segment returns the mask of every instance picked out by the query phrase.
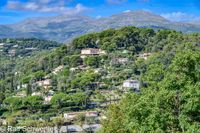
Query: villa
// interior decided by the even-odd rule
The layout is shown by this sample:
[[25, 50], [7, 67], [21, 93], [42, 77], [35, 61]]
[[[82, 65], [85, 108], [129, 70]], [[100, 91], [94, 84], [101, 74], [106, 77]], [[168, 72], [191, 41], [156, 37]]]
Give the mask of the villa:
[[87, 49], [82, 49], [81, 52], [81, 58], [85, 58], [87, 56], [96, 55], [100, 55], [105, 54], [107, 53], [103, 50], [95, 48], [85, 48]]

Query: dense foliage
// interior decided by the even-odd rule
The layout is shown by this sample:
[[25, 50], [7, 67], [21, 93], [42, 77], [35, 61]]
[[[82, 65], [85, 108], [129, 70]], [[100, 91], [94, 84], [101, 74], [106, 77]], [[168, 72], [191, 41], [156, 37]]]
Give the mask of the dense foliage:
[[[199, 86], [200, 76], [200, 56], [199, 52], [200, 48], [200, 34], [194, 34], [187, 35], [179, 32], [168, 30], [163, 30], [155, 31], [151, 29], [141, 29], [133, 27], [126, 27], [117, 30], [111, 29], [98, 33], [88, 34], [75, 39], [68, 45], [64, 45], [48, 52], [40, 52], [31, 57], [21, 59], [20, 57], [12, 58], [5, 57], [0, 59], [5, 61], [0, 63], [0, 101], [1, 107], [0, 112], [1, 118], [6, 118], [27, 117], [26, 122], [16, 121], [15, 125], [29, 125], [41, 117], [50, 123], [49, 117], [53, 117], [64, 113], [64, 112], [84, 110], [94, 108], [90, 106], [95, 102], [100, 104], [99, 110], [105, 111], [101, 108], [105, 106], [108, 102], [111, 103], [121, 99], [118, 104], [111, 104], [107, 112], [107, 118], [103, 122], [102, 132], [113, 133], [136, 132], [191, 132], [200, 131], [200, 118], [199, 120], [200, 100]], [[132, 92], [125, 94], [121, 87], [123, 82], [128, 79], [134, 79], [138, 80], [142, 83], [141, 92], [136, 94]], [[106, 54], [89, 56], [85, 58], [81, 58], [81, 50], [85, 48], [98, 48], [106, 51]], [[46, 88], [42, 87], [35, 84], [46, 79], [51, 79], [51, 86]], [[49, 90], [53, 90], [55, 93], [49, 103], [44, 103], [45, 96], [48, 96]], [[146, 60], [137, 57], [142, 53], [148, 53], [153, 54]], [[25, 93], [25, 97], [16, 97], [20, 93]], [[42, 93], [39, 96], [30, 95], [34, 93]], [[63, 68], [59, 72], [54, 70], [59, 67]], [[29, 116], [27, 115], [34, 112], [34, 114]]]
[[24, 57], [25, 56], [29, 56], [34, 52], [45, 50], [49, 50], [60, 46], [61, 44], [58, 43], [54, 41], [49, 41], [43, 40], [32, 38], [23, 38], [15, 39], [8, 38], [4, 39], [0, 39], [0, 53], [5, 55], [17, 57], [16, 56]]

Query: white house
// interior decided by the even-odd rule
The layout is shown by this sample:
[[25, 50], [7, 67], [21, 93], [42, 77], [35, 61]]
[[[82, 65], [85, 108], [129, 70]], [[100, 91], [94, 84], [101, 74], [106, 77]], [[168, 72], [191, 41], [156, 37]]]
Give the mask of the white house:
[[68, 120], [72, 120], [76, 118], [80, 113], [81, 112], [73, 112], [69, 113], [64, 113], [64, 118]]
[[12, 49], [14, 50], [11, 50], [7, 53], [9, 53], [9, 56], [15, 56], [16, 54], [16, 50]]
[[56, 93], [52, 90], [49, 90], [48, 94], [46, 95], [51, 96], [52, 96]]
[[132, 88], [136, 90], [139, 90], [140, 88], [140, 81], [136, 80], [126, 80], [125, 82], [124, 80], [123, 87], [124, 88]]
[[0, 46], [4, 46], [6, 44], [4, 43], [0, 43]]
[[40, 92], [34, 92], [30, 95], [33, 96], [42, 96], [42, 93]]
[[6, 126], [7, 124], [7, 123], [6, 119], [0, 119], [0, 126]]
[[53, 97], [55, 92], [51, 90], [50, 89], [47, 95], [47, 96], [44, 97], [44, 103], [50, 103], [50, 102]]
[[86, 112], [85, 115], [87, 117], [98, 117], [99, 115], [99, 113], [95, 111], [89, 111], [91, 112]]
[[142, 53], [144, 54], [139, 54], [139, 58], [146, 60], [149, 59], [147, 58], [153, 54], [151, 53]]
[[14, 45], [13, 48], [17, 48], [18, 46], [19, 45]]
[[111, 64], [125, 64], [129, 62], [129, 59], [127, 58], [114, 58], [113, 60], [112, 58]]
[[56, 68], [51, 72], [54, 74], [56, 74], [61, 71], [64, 67], [64, 65], [62, 65]]
[[64, 113], [64, 118], [68, 120], [73, 120], [79, 116], [77, 115], [85, 115], [85, 117], [98, 117], [99, 115], [99, 113], [95, 111], [88, 111], [84, 112], [78, 112]]
[[44, 97], [45, 104], [46, 103], [50, 103], [50, 102], [53, 97], [54, 96], [48, 96]]

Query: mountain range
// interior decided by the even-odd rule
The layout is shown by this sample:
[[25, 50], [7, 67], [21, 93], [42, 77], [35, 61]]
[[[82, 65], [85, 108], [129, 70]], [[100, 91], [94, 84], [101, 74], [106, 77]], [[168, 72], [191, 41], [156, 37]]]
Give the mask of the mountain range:
[[130, 11], [124, 12], [107, 17], [100, 18], [98, 19], [90, 17], [84, 16], [67, 16], [62, 15], [50, 17], [39, 17], [35, 18], [27, 19], [21, 22], [15, 24], [5, 25], [0, 25], [0, 38], [28, 38], [32, 37], [42, 39], [52, 40], [60, 42], [65, 42], [69, 41], [74, 38], [83, 34], [93, 32], [98, 32], [106, 29], [113, 28], [119, 28], [125, 26], [133, 26], [145, 28], [162, 29], [172, 29], [186, 33], [196, 32], [200, 32], [200, 21], [190, 22], [172, 22], [164, 18], [159, 15], [145, 11], [139, 10], [137, 11]]

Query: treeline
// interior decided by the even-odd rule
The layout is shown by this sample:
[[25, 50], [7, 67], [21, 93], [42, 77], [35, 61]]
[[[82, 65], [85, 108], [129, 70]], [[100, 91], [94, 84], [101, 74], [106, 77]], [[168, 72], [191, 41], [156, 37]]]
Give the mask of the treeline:
[[55, 110], [60, 109], [62, 109], [62, 107], [68, 107], [68, 110], [72, 109], [76, 110], [81, 108], [84, 109], [87, 105], [86, 100], [87, 102], [87, 96], [83, 93], [70, 94], [58, 93], [59, 94], [55, 94], [52, 99], [50, 104], [44, 104], [44, 100], [42, 96], [30, 96], [22, 98], [18, 97], [7, 97], [3, 102], [4, 109], [8, 110], [9, 112], [13, 113], [18, 110], [24, 110], [29, 111], [33, 113], [38, 112], [38, 111], [45, 112], [47, 109], [52, 108], [55, 112], [59, 113], [60, 112]]

